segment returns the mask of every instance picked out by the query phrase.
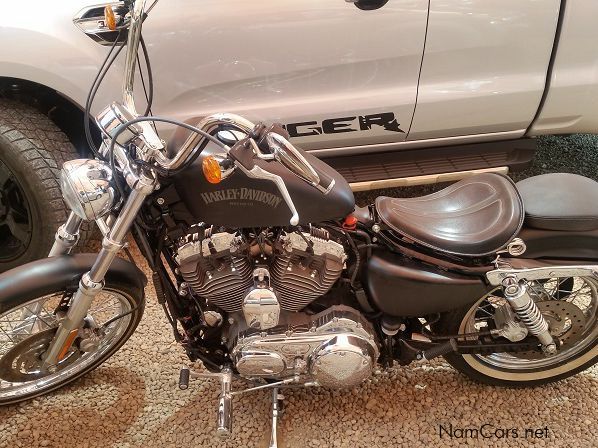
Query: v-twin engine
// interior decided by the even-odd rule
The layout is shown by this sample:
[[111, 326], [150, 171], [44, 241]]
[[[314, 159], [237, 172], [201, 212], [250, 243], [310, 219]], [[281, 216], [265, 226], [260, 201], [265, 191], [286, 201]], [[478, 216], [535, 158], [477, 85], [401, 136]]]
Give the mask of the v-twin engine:
[[360, 383], [371, 375], [379, 354], [374, 331], [370, 323], [357, 311], [347, 306], [338, 305], [312, 316], [300, 313], [286, 313], [283, 318], [284, 323], [266, 332], [248, 328], [240, 322], [229, 327], [231, 338], [231, 357], [239, 373], [246, 377], [277, 379], [296, 378], [302, 382], [332, 388], [351, 387]]
[[322, 229], [312, 228], [309, 233], [292, 232], [258, 241], [249, 241], [238, 233], [221, 232], [212, 234], [210, 231], [204, 238], [187, 241], [179, 247], [176, 258], [181, 274], [191, 289], [198, 295], [227, 312], [236, 312], [242, 309], [249, 290], [254, 287], [273, 291], [276, 300], [283, 311], [298, 311], [328, 291], [341, 275], [347, 257], [342, 245], [329, 239], [328, 233]]
[[214, 319], [222, 328], [222, 337], [228, 347], [229, 358], [241, 376], [252, 378], [264, 378], [314, 384], [335, 388], [354, 386], [370, 376], [379, 355], [374, 329], [360, 312], [345, 305], [335, 305], [317, 314], [307, 310], [301, 312], [307, 305], [328, 292], [341, 275], [347, 257], [343, 246], [330, 239], [328, 232], [319, 228], [311, 228], [309, 232], [274, 232], [262, 231], [259, 235], [227, 232], [208, 233], [180, 244], [176, 258], [180, 272], [192, 292], [227, 314]]

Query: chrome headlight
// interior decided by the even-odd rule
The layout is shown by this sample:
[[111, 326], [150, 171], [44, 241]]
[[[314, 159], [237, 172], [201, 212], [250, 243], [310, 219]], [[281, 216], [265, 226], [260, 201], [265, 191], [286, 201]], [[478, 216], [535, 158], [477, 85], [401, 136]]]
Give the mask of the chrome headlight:
[[96, 220], [107, 214], [112, 208], [114, 201], [114, 189], [112, 185], [113, 174], [109, 165], [101, 161], [90, 159], [79, 159], [65, 162], [62, 169], [60, 182], [64, 200], [76, 215], [85, 220]]

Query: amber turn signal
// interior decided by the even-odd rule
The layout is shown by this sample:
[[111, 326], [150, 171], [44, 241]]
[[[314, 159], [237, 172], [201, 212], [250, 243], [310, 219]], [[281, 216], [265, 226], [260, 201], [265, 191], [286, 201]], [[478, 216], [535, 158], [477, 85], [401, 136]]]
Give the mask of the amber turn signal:
[[208, 156], [203, 159], [202, 164], [202, 169], [205, 177], [208, 182], [214, 184], [219, 184], [222, 180], [222, 173], [220, 165], [216, 158], [212, 156]]
[[116, 30], [116, 18], [113, 10], [111, 6], [106, 6], [104, 9], [104, 13], [105, 25], [109, 30], [114, 31]]

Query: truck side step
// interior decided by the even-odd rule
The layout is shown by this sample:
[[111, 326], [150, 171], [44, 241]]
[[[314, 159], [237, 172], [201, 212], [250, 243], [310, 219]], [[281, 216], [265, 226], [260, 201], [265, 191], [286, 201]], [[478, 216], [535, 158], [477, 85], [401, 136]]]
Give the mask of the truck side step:
[[420, 149], [398, 150], [383, 152], [376, 152], [345, 156], [322, 157], [324, 161], [341, 173], [351, 185], [354, 191], [362, 191], [371, 189], [426, 184], [457, 180], [473, 173], [490, 171], [505, 174], [510, 170], [515, 171], [521, 170], [529, 166], [536, 151], [537, 144], [535, 139], [526, 138], [511, 140]]

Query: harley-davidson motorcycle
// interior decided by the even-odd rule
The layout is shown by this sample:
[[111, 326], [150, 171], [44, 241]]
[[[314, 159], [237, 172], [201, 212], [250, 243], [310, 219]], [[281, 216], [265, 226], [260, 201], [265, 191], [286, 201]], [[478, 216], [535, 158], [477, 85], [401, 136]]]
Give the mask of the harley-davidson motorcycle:
[[[217, 431], [224, 435], [231, 433], [233, 396], [255, 390], [272, 390], [272, 443], [276, 447], [276, 424], [280, 409], [281, 387], [352, 388], [381, 368], [444, 357], [452, 366], [475, 380], [495, 385], [530, 386], [566, 378], [598, 362], [598, 182], [572, 174], [552, 174], [529, 178], [515, 185], [509, 178], [495, 174], [473, 175], [429, 196], [403, 199], [379, 196], [373, 205], [357, 208], [348, 182], [325, 163], [292, 145], [282, 125], [255, 124], [237, 115], [221, 113], [182, 122], [137, 113], [132, 94], [140, 47], [142, 23], [147, 16], [144, 0], [135, 0], [106, 11], [106, 27], [115, 32], [114, 43], [92, 89], [93, 95], [113, 59], [126, 47], [123, 101], [110, 104], [95, 118], [103, 139], [95, 158], [67, 161], [61, 171], [62, 194], [72, 213], [58, 230], [50, 256], [0, 275], [0, 404], [10, 404], [44, 394], [75, 380], [107, 360], [131, 336], [143, 315], [145, 276], [133, 263], [117, 256], [125, 247], [129, 231], [150, 266], [152, 283], [176, 338], [192, 361], [201, 361], [206, 370], [181, 369], [179, 384], [184, 390], [195, 377], [219, 380], [221, 388], [217, 414]], [[94, 221], [104, 235], [99, 254], [71, 254], [83, 221]], [[179, 128], [167, 145], [160, 139], [154, 123], [173, 123]], [[232, 379], [243, 379], [248, 387], [233, 391]]]

